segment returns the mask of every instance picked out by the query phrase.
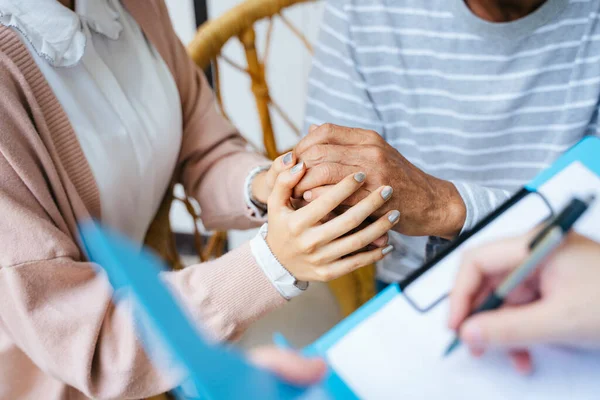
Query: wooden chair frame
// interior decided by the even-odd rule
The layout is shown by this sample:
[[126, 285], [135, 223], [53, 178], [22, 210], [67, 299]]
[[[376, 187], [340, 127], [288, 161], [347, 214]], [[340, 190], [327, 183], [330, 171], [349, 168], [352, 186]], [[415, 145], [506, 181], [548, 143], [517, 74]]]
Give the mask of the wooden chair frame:
[[[268, 55], [273, 24], [273, 17], [278, 17], [303, 43], [308, 51], [312, 53], [312, 46], [300, 31], [282, 14], [283, 10], [296, 4], [313, 2], [316, 0], [247, 0], [227, 12], [221, 16], [202, 25], [188, 47], [189, 55], [199, 67], [206, 70], [211, 63], [214, 69], [214, 86], [216, 98], [224, 116], [228, 119], [221, 95], [219, 67], [217, 59], [221, 59], [243, 72], [249, 75], [263, 134], [263, 142], [266, 155], [271, 159], [275, 159], [279, 154], [271, 117], [271, 109], [279, 114], [288, 125], [300, 136], [300, 131], [271, 97], [265, 71], [265, 61]], [[374, 266], [368, 266], [330, 283], [330, 287], [337, 299], [343, 315], [348, 315], [373, 296], [375, 292], [374, 278], [375, 272]], [[162, 257], [176, 269], [181, 267], [172, 233], [169, 228], [169, 210], [173, 201], [182, 201], [195, 220], [199, 218], [188, 198], [174, 198], [171, 190], [169, 190], [152, 225], [149, 230], [146, 243], [158, 251]], [[227, 233], [219, 232], [211, 237], [205, 246], [197, 227], [195, 236], [198, 253], [203, 261], [222, 255]], [[243, 46], [248, 67], [243, 67], [221, 55], [222, 47], [232, 38], [238, 38]], [[267, 38], [267, 45], [261, 61], [256, 45], [255, 23], [265, 19], [270, 19]]]

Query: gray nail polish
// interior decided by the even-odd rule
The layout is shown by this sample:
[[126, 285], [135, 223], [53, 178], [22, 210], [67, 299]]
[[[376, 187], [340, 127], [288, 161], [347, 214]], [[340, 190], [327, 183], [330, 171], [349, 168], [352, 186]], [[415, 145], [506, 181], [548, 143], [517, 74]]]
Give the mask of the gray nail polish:
[[401, 214], [399, 211], [395, 210], [388, 216], [388, 220], [393, 224], [396, 223], [399, 219]]
[[283, 157], [283, 161], [284, 165], [288, 165], [292, 162], [293, 158], [293, 154], [290, 152]]
[[291, 172], [291, 174], [296, 174], [298, 173], [302, 170], [304, 166], [304, 162], [301, 162], [297, 164], [290, 170]]
[[356, 182], [361, 183], [366, 179], [366, 174], [362, 172], [358, 173], [357, 172], [354, 176], [354, 178]]
[[394, 246], [390, 245], [386, 247], [382, 250], [382, 253], [384, 256], [388, 254], [394, 250]]
[[393, 192], [393, 188], [389, 186], [387, 186], [382, 190], [381, 194], [382, 198], [387, 201], [392, 196]]

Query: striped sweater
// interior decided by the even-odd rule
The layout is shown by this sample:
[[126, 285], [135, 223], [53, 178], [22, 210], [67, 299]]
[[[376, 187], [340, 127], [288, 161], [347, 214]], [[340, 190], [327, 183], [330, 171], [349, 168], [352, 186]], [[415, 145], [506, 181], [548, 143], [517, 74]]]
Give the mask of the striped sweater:
[[[306, 124], [332, 123], [375, 130], [411, 162], [428, 173], [453, 182], [466, 204], [467, 214], [463, 231], [471, 228], [541, 170], [584, 136], [597, 133], [598, 105], [600, 89], [600, 2], [592, 0], [548, 0], [532, 14], [510, 23], [491, 23], [476, 17], [462, 0], [331, 0], [327, 2], [309, 83]], [[398, 250], [379, 269], [379, 277], [389, 281], [400, 278], [422, 261], [426, 238], [407, 238], [394, 233], [393, 241]]]

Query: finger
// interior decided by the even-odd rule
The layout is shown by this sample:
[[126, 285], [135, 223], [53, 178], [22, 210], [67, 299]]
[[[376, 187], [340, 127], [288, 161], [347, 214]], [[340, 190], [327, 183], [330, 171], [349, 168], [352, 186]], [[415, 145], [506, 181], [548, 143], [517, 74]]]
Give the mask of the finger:
[[297, 158], [294, 152], [291, 151], [282, 155], [275, 159], [272, 165], [271, 170], [277, 175], [282, 172], [293, 167], [296, 163]]
[[[367, 197], [341, 215], [323, 225], [316, 228], [316, 236], [323, 238], [323, 243], [327, 243], [341, 236], [357, 227], [371, 215], [380, 208], [392, 197], [393, 189], [389, 186], [382, 186]], [[399, 217], [399, 212], [393, 215], [397, 218], [392, 222], [395, 224]], [[375, 240], [385, 232], [382, 232], [371, 240]]]
[[338, 206], [348, 197], [362, 186], [366, 178], [364, 173], [360, 172], [347, 176], [325, 195], [294, 213], [293, 217], [302, 230], [312, 226], [324, 218]]
[[539, 301], [525, 305], [513, 307], [504, 307], [500, 309], [475, 315], [467, 319], [460, 329], [460, 338], [474, 348], [498, 347], [511, 348], [525, 348], [535, 344], [546, 344], [558, 339], [561, 321], [556, 315], [556, 305], [550, 307]]
[[320, 359], [310, 359], [302, 357], [295, 352], [291, 351], [278, 349], [273, 347], [267, 347], [253, 350], [250, 355], [250, 359], [252, 363], [262, 368], [270, 371], [292, 384], [303, 386], [314, 384], [319, 382], [325, 375], [327, 368], [325, 362]]
[[328, 192], [335, 185], [325, 185], [327, 186], [317, 187], [315, 188], [304, 192], [302, 196], [302, 197], [306, 202], [310, 202], [322, 196], [323, 194]]
[[393, 250], [393, 246], [388, 246], [383, 249], [377, 249], [366, 252], [359, 253], [335, 262], [321, 269], [320, 274], [324, 281], [330, 281], [338, 278], [363, 267], [377, 262], [381, 260]]
[[525, 375], [530, 375], [533, 371], [533, 364], [531, 354], [526, 350], [518, 350], [510, 353], [510, 357], [514, 367], [520, 374]]
[[360, 165], [365, 162], [365, 156], [369, 153], [364, 153], [365, 146], [344, 145], [326, 144], [317, 144], [312, 146], [302, 153], [302, 160], [307, 164], [307, 168], [311, 168], [317, 165], [327, 163], [334, 163], [352, 166]]
[[526, 257], [527, 251], [527, 241], [521, 237], [493, 243], [470, 251], [469, 251], [463, 259], [462, 265], [458, 272], [450, 297], [450, 316], [448, 325], [450, 329], [456, 330], [472, 309], [474, 300], [479, 292], [486, 276], [497, 273], [510, 271]]
[[[389, 239], [387, 231], [386, 233], [371, 243], [372, 246], [377, 247], [386, 247], [388, 243]], [[339, 206], [335, 211], [329, 214], [324, 218], [320, 222], [324, 224], [343, 214], [344, 213], [336, 213], [340, 208]], [[356, 228], [351, 231], [349, 231], [347, 235], [349, 235], [359, 231], [365, 228], [372, 222], [370, 217]]]
[[[390, 230], [393, 226], [397, 224], [400, 216], [399, 212], [395, 210], [389, 212], [379, 219], [362, 230], [353, 234], [334, 241], [320, 248], [317, 253], [317, 257], [322, 257], [323, 261], [328, 263], [350, 254], [358, 251], [366, 247], [374, 241]], [[341, 216], [335, 219], [343, 218]]]
[[[343, 208], [347, 209], [351, 206], [356, 204], [372, 193], [363, 187], [362, 187], [354, 193], [345, 200], [340, 207], [340, 209]], [[333, 185], [329, 185], [321, 187], [312, 189], [303, 193], [303, 199], [309, 203], [315, 200], [320, 197], [329, 190], [330, 190]]]
[[303, 162], [297, 164], [288, 171], [286, 171], [278, 176], [270, 196], [269, 195], [268, 204], [269, 210], [277, 211], [283, 208], [292, 210], [290, 200], [293, 189], [303, 176], [306, 170]]
[[389, 239], [388, 233], [387, 232], [379, 238], [372, 242], [373, 245], [377, 247], [386, 247], [388, 243]]
[[359, 167], [342, 165], [343, 164], [329, 163], [323, 163], [307, 170], [306, 174], [294, 190], [294, 198], [302, 198], [304, 192], [315, 188], [327, 185], [334, 185], [338, 183], [346, 177], [351, 174], [360, 172]]
[[289, 152], [283, 155], [282, 155], [274, 160], [270, 168], [267, 173], [267, 181], [270, 186], [274, 186], [275, 181], [280, 173], [291, 168], [295, 165], [296, 161], [296, 157], [294, 152]]
[[312, 146], [319, 144], [359, 145], [362, 144], [367, 143], [371, 135], [376, 134], [374, 132], [362, 129], [345, 127], [332, 124], [323, 124], [308, 134], [296, 147], [297, 154], [301, 156], [304, 152]]

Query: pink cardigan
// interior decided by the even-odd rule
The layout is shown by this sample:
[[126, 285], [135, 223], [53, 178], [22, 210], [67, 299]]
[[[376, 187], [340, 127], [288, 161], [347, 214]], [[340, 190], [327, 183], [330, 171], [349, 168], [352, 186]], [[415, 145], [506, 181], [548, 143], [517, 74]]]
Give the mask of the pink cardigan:
[[[129, 301], [111, 302], [111, 289], [105, 279], [95, 273], [76, 242], [76, 221], [91, 217], [101, 218], [99, 195], [93, 176], [67, 117], [25, 46], [15, 32], [0, 26], [0, 213], [0, 399], [142, 398], [158, 394], [174, 387], [178, 378], [154, 369], [141, 346], [133, 322]], [[183, 110], [183, 139], [176, 176], [201, 204], [203, 221], [209, 228], [240, 229], [256, 226], [258, 221], [251, 218], [243, 199], [243, 181], [251, 169], [266, 162], [264, 158], [246, 150], [246, 141], [216, 112], [211, 91], [203, 75], [190, 60], [171, 26], [163, 0], [122, 0], [167, 63], [177, 83]], [[186, 305], [191, 315], [219, 340], [231, 338], [243, 331], [248, 323], [283, 303], [283, 299], [264, 275], [246, 245], [217, 260], [165, 275], [165, 279]]]

